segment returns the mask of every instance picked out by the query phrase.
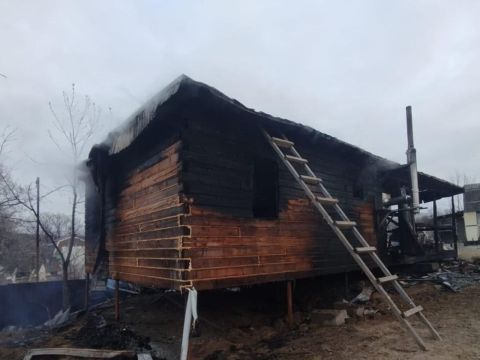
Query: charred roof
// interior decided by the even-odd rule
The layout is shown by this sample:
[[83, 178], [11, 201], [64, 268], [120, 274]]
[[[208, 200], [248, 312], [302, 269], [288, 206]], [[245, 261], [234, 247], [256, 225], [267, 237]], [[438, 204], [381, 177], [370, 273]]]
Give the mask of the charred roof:
[[[429, 202], [438, 199], [463, 193], [463, 188], [444, 180], [434, 176], [426, 174], [422, 172], [418, 172], [418, 176], [420, 193], [420, 200], [423, 202]], [[400, 186], [409, 186], [410, 182], [410, 170], [409, 165], [402, 165], [390, 170], [388, 170], [382, 173], [384, 187], [387, 192], [391, 192], [395, 196], [401, 195], [398, 193]]]
[[329, 135], [316, 130], [308, 126], [252, 109], [245, 106], [238, 101], [229, 97], [216, 89], [204, 83], [196, 81], [185, 75], [181, 75], [154, 96], [135, 112], [120, 126], [109, 134], [106, 140], [99, 145], [107, 148], [110, 155], [116, 154], [129, 147], [146, 128], [153, 122], [160, 122], [166, 120], [161, 117], [160, 110], [164, 108], [178, 106], [182, 103], [187, 103], [188, 99], [198, 98], [201, 96], [205, 99], [210, 99], [241, 111], [258, 121], [265, 124], [281, 126], [294, 130], [301, 136], [310, 141], [315, 142], [319, 140], [326, 141], [352, 151], [364, 154], [369, 157], [381, 160], [393, 167], [400, 165], [392, 161], [382, 158], [356, 146], [348, 143]]
[[[204, 83], [196, 81], [185, 75], [181, 75], [154, 96], [135, 112], [120, 126], [109, 134], [103, 143], [94, 146], [88, 158], [93, 159], [95, 151], [101, 149], [109, 155], [115, 155], [130, 147], [140, 136], [145, 130], [154, 124], [158, 125], [167, 120], [169, 114], [196, 100], [214, 107], [228, 108], [242, 114], [246, 118], [270, 128], [278, 128], [294, 135], [296, 139], [300, 139], [306, 143], [315, 144], [326, 144], [348, 154], [359, 156], [378, 167], [386, 176], [386, 181], [394, 179], [405, 181], [405, 169], [403, 165], [376, 155], [358, 147], [316, 130], [308, 126], [252, 109], [245, 106], [235, 99], [231, 98], [214, 88]], [[426, 174], [419, 173], [420, 182], [426, 184], [430, 191], [429, 195], [424, 194], [424, 201], [429, 201], [438, 196], [449, 196], [463, 192], [463, 188]]]

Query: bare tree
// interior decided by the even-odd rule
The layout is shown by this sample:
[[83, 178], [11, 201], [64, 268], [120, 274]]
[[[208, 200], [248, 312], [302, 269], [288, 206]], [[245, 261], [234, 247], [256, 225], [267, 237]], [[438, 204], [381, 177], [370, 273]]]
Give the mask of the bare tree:
[[69, 216], [65, 214], [59, 213], [47, 213], [49, 212], [41, 214], [41, 221], [50, 234], [53, 236], [56, 241], [65, 237], [71, 233], [70, 225], [71, 225]]
[[[68, 286], [68, 269], [71, 259], [72, 251], [77, 233], [77, 229], [78, 219], [77, 218], [78, 208], [81, 202], [79, 195], [80, 188], [79, 175], [79, 161], [83, 158], [86, 148], [89, 144], [97, 126], [101, 111], [91, 99], [89, 96], [80, 97], [76, 92], [75, 84], [73, 84], [70, 92], [63, 91], [63, 103], [61, 112], [57, 111], [52, 102], [49, 102], [49, 107], [53, 117], [53, 129], [49, 131], [49, 135], [52, 141], [63, 154], [68, 154], [71, 166], [70, 175], [67, 179], [68, 186], [71, 191], [70, 238], [67, 254], [63, 254], [61, 250], [57, 246], [62, 262], [63, 284], [63, 306], [65, 310], [70, 305]], [[42, 230], [46, 231], [44, 225]]]
[[[15, 212], [10, 199], [8, 191], [4, 185], [0, 182], [0, 260], [9, 255], [7, 253], [8, 243], [11, 239], [11, 236], [15, 226], [14, 217]], [[6, 127], [0, 131], [0, 176], [3, 178], [10, 178], [9, 172], [5, 164], [5, 155], [8, 143], [12, 141], [15, 131], [13, 128]]]
[[12, 141], [16, 130], [8, 126], [4, 128], [0, 134], [0, 159], [3, 163], [3, 159], [6, 149], [7, 145]]
[[71, 197], [71, 210], [69, 215], [68, 234], [69, 238], [68, 249], [65, 253], [57, 244], [59, 232], [65, 230], [65, 219], [54, 219], [40, 216], [35, 205], [35, 197], [32, 185], [22, 186], [15, 184], [8, 175], [0, 172], [0, 179], [5, 195], [5, 202], [10, 206], [21, 206], [33, 215], [45, 236], [53, 245], [61, 260], [62, 265], [63, 297], [63, 309], [65, 310], [70, 307], [70, 294], [68, 286], [69, 272], [69, 266], [71, 261], [72, 251], [77, 233], [81, 229], [77, 229], [79, 222], [77, 218], [79, 206], [82, 202], [80, 194], [79, 167], [80, 162], [97, 126], [101, 111], [88, 96], [81, 97], [76, 92], [74, 83], [70, 92], [63, 92], [63, 103], [61, 107], [61, 111], [57, 111], [53, 103], [49, 101], [49, 107], [52, 114], [52, 129], [48, 131], [49, 137], [62, 154], [67, 155], [68, 165], [66, 183], [58, 188], [67, 188]]
[[[53, 269], [61, 267], [63, 263], [62, 258], [59, 252], [61, 252], [65, 258], [66, 254], [67, 256], [64, 245], [64, 239], [68, 238], [71, 231], [71, 224], [69, 215], [62, 213], [55, 213], [43, 212], [40, 216], [42, 224], [53, 239], [58, 247], [55, 251], [56, 256], [52, 256], [55, 255], [51, 253], [49, 258], [45, 258], [45, 263], [49, 263]], [[75, 252], [72, 252], [69, 265], [69, 279], [71, 279], [71, 275], [72, 259]], [[49, 241], [48, 237], [44, 235], [45, 240]]]
[[[38, 224], [48, 240], [54, 247], [61, 259], [62, 263], [62, 273], [65, 269], [64, 264], [67, 263], [66, 268], [68, 272], [68, 265], [67, 259], [59, 247], [56, 240], [58, 240], [55, 235], [55, 226], [47, 226], [48, 218], [42, 218], [38, 212], [34, 201], [35, 197], [31, 184], [27, 186], [21, 186], [14, 183], [11, 179], [4, 176], [4, 174], [0, 174], [1, 183], [4, 188], [7, 195], [7, 200], [10, 206], [20, 206], [27, 210], [32, 214], [35, 220], [29, 222], [36, 222], [38, 219]], [[70, 303], [68, 288], [68, 273], [67, 277], [63, 276], [64, 283], [63, 284], [63, 306], [65, 310], [69, 307]], [[24, 219], [27, 223], [29, 220]]]

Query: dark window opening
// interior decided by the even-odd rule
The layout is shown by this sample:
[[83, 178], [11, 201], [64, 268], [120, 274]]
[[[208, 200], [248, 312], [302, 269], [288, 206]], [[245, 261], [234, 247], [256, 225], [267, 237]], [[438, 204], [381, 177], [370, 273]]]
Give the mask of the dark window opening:
[[356, 198], [360, 199], [364, 199], [364, 188], [362, 184], [356, 183], [355, 183], [353, 187], [353, 197]]
[[278, 166], [275, 161], [264, 159], [256, 159], [254, 163], [253, 176], [253, 216], [256, 218], [276, 218], [278, 215], [278, 200], [279, 196], [278, 191]]

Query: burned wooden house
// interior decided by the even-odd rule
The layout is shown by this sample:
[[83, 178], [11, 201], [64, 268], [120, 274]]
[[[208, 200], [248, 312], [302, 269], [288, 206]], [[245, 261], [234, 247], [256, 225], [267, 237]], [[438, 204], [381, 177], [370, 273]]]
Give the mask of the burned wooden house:
[[414, 215], [420, 204], [461, 193], [462, 188], [426, 174], [418, 173], [418, 184], [412, 192], [411, 167], [392, 162], [308, 127], [247, 108], [208, 85], [181, 76], [152, 99], [103, 142], [92, 149], [87, 162], [90, 175], [87, 180], [86, 211], [86, 268], [89, 273], [103, 268], [113, 278], [148, 286], [177, 289], [193, 286], [197, 289], [210, 289], [301, 278], [353, 270], [356, 266], [350, 255], [312, 204], [264, 135], [264, 130], [273, 136], [291, 140], [308, 164], [370, 244], [378, 249], [380, 257], [387, 263], [427, 259], [441, 259], [447, 256], [455, 256], [455, 251], [445, 251], [443, 245], [426, 249], [418, 239], [419, 228], [415, 229]]

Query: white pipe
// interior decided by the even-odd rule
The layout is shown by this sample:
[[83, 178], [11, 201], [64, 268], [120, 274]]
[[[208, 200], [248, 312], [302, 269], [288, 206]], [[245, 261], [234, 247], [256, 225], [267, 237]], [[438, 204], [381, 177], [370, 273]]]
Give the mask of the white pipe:
[[190, 330], [192, 317], [191, 306], [191, 294], [189, 291], [186, 307], [185, 314], [183, 331], [181, 349], [181, 360], [187, 360], [188, 353], [189, 339]]
[[413, 132], [412, 115], [412, 111], [411, 106], [406, 106], [407, 126], [407, 132], [408, 146], [406, 154], [407, 154], [407, 162], [410, 167], [411, 188], [412, 196], [412, 206], [416, 214], [419, 210], [419, 206], [420, 202], [419, 195], [419, 191], [418, 176], [416, 154], [416, 150], [414, 146]]
[[419, 211], [419, 191], [418, 178], [417, 165], [416, 161], [410, 164], [410, 174], [412, 186], [412, 202], [415, 214]]
[[194, 288], [192, 289], [188, 289], [188, 296], [185, 313], [183, 332], [182, 338], [181, 351], [181, 355], [180, 360], [187, 360], [188, 355], [189, 341], [190, 331], [192, 324], [192, 316], [195, 323], [198, 317], [197, 308], [197, 292]]

